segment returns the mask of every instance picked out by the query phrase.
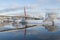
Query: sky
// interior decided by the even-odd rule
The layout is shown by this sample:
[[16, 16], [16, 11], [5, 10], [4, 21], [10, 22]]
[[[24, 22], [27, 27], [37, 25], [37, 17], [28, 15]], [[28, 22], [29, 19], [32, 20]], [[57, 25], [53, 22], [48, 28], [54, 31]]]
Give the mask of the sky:
[[60, 0], [0, 0], [0, 15], [23, 15], [24, 13], [24, 8], [25, 6], [27, 15], [31, 15], [29, 16], [34, 15], [36, 16], [36, 15], [40, 16], [41, 15], [45, 15], [46, 12], [53, 12], [60, 13], [59, 10], [60, 12]]

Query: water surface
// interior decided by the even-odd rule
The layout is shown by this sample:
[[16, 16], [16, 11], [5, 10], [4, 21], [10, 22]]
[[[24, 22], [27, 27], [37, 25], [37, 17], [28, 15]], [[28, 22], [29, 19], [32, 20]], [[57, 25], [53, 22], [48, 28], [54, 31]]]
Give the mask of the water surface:
[[[60, 23], [58, 23], [56, 24], [56, 27], [53, 27], [54, 29], [51, 28], [49, 27], [49, 28], [47, 28], [43, 26], [39, 26], [39, 25], [38, 26], [30, 27], [29, 28], [21, 29], [20, 30], [6, 31], [6, 32], [0, 32], [0, 40], [60, 40], [60, 26], [58, 24]], [[25, 25], [22, 25], [21, 23], [0, 23], [0, 30], [13, 29], [13, 28], [17, 28], [18, 27], [19, 28], [25, 27]], [[31, 24], [36, 24], [36, 23], [31, 23]], [[29, 25], [30, 25], [30, 24]], [[55, 30], [54, 30], [55, 29]]]

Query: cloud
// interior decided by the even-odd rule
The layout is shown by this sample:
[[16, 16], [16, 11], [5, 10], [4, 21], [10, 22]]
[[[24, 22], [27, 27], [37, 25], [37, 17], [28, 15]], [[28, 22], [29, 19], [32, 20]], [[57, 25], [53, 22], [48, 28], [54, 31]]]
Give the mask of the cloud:
[[54, 0], [58, 3], [60, 3], [60, 0]]
[[24, 10], [24, 8], [25, 6], [27, 10], [30, 9], [34, 10], [39, 7], [38, 4], [33, 4], [21, 5], [17, 3], [13, 3], [12, 5], [8, 5], [7, 8], [0, 10], [0, 13], [13, 11]]
[[38, 2], [44, 4], [45, 3], [49, 3], [51, 1], [49, 0], [38, 0]]
[[[41, 12], [43, 13], [47, 11], [45, 9], [47, 8], [48, 10], [49, 8], [51, 9], [52, 8], [54, 9], [54, 8], [58, 8], [58, 7], [56, 7], [55, 6], [51, 4], [51, 1], [50, 0], [37, 0], [35, 3], [29, 3], [29, 2], [26, 4], [26, 1], [25, 4], [22, 3], [21, 5], [21, 4], [15, 1], [12, 2], [9, 2], [9, 3], [2, 3], [2, 5], [0, 5], [0, 10], [5, 11], [4, 13], [3, 12], [1, 13], [0, 14], [14, 14], [14, 13], [18, 13], [18, 14], [21, 13], [20, 11], [22, 11], [23, 14], [23, 11], [24, 11], [24, 7], [26, 7], [26, 10], [28, 14], [31, 13], [34, 14], [35, 13], [36, 16], [36, 13], [40, 14]], [[8, 9], [9, 11], [7, 11]], [[19, 11], [19, 12], [16, 12]], [[42, 9], [44, 9], [42, 10]], [[57, 0], [56, 0], [57, 1]], [[59, 1], [59, 0], [58, 1]]]
[[[1, 7], [0, 8], [2, 11], [3, 13], [3, 11], [6, 12], [14, 11], [23, 10], [24, 9], [24, 5], [28, 11], [28, 9], [30, 9], [34, 10], [40, 6], [37, 4], [30, 4], [30, 3], [23, 5], [25, 4], [20, 4], [14, 1], [15, 2], [9, 3], [11, 2], [7, 3], [5, 3], [7, 2], [3, 3], [3, 5], [0, 5]], [[10, 11], [7, 11], [8, 10]], [[0, 12], [1, 12], [1, 11], [0, 10]]]

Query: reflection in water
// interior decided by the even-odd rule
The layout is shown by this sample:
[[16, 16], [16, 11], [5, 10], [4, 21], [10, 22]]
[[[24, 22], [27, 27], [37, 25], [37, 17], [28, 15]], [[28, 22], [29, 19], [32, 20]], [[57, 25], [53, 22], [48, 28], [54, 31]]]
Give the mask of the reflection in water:
[[[27, 26], [27, 23], [21, 23], [23, 27], [24, 25], [24, 39], [26, 40], [26, 34], [27, 28], [26, 30]], [[20, 28], [20, 22], [19, 24], [15, 22], [12, 23], [12, 24], [15, 28], [16, 26], [17, 31], [19, 26]]]
[[58, 26], [54, 26], [50, 25], [51, 26], [48, 25], [43, 27], [45, 27], [45, 29], [48, 29], [46, 30], [53, 32], [51, 31], [56, 31], [58, 29], [56, 27]]
[[25, 40], [26, 40], [26, 36], [27, 28], [26, 30], [27, 25], [26, 23], [25, 27], [24, 36]]
[[[9, 28], [11, 25], [13, 29], [18, 31], [11, 31], [11, 32], [3, 32], [3, 34], [0, 33], [1, 35], [0, 36], [2, 36], [2, 37], [0, 37], [0, 39], [4, 40], [2, 38], [4, 38], [5, 36], [6, 40], [8, 40], [8, 38], [11, 40], [29, 40], [30, 39], [30, 40], [52, 40], [52, 39], [55, 40], [56, 39], [57, 40], [60, 37], [60, 32], [58, 32], [58, 30], [56, 30], [57, 28], [56, 26], [36, 26], [36, 25], [32, 25], [32, 26], [25, 23], [25, 24], [22, 23], [22, 24], [21, 23], [13, 22], [12, 23], [1, 23], [0, 25], [3, 25], [4, 24], [4, 26], [0, 26], [3, 27], [7, 25], [9, 25]], [[56, 32], [51, 32], [56, 30]], [[8, 31], [12, 30], [11, 28]], [[46, 31], [46, 28], [48, 31]], [[14, 35], [16, 35], [15, 38]], [[19, 29], [20, 27], [21, 29]], [[5, 29], [7, 31], [7, 29]], [[6, 37], [8, 37], [7, 39]], [[14, 32], [14, 33], [11, 33]], [[57, 34], [55, 35], [55, 34]], [[4, 36], [4, 35], [6, 35]], [[10, 37], [12, 37], [10, 38]], [[51, 39], [51, 38], [53, 38]], [[58, 38], [56, 39], [56, 38]], [[14, 28], [15, 28], [15, 29]], [[4, 34], [4, 35], [3, 35]], [[2, 36], [3, 35], [3, 36]], [[8, 36], [7, 36], [8, 35]], [[58, 35], [58, 36], [57, 35]], [[57, 37], [56, 37], [57, 36]], [[55, 38], [54, 37], [55, 37]], [[59, 40], [60, 40], [60, 39]]]
[[0, 23], [0, 27], [4, 27], [5, 26], [10, 24], [8, 23]]
[[[0, 23], [0, 27], [4, 28], [3, 27], [6, 27], [8, 24], [10, 29], [11, 29], [10, 27], [12, 26], [12, 28], [16, 28], [17, 31], [20, 28], [20, 29], [26, 29], [26, 28], [34, 27], [34, 26], [38, 26], [38, 25], [35, 24], [35, 25], [29, 25], [27, 23], [17, 23], [17, 22], [10, 22], [10, 23]], [[42, 25], [42, 27], [43, 27], [49, 31], [56, 31], [57, 30], [57, 26], [52, 26], [52, 25], [49, 26], [49, 25]], [[40, 26], [39, 26], [40, 27]], [[38, 27], [37, 28], [38, 28]]]

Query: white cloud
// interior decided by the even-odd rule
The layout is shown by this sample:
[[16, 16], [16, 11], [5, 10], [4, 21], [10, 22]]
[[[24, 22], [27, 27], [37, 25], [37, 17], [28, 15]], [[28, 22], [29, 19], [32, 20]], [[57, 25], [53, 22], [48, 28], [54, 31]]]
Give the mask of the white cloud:
[[60, 3], [60, 0], [56, 0], [57, 3]]
[[[17, 9], [14, 11], [12, 11], [1, 13], [0, 14], [7, 14], [5, 15], [10, 14], [19, 13], [17, 14], [22, 13], [19, 11], [22, 11], [23, 14], [24, 12], [23, 13], [24, 9], [23, 11], [25, 5], [28, 15], [30, 13], [32, 13], [33, 15], [44, 14], [45, 10], [40, 10], [45, 8], [45, 5], [43, 4], [48, 3], [51, 1], [49, 0], [37, 0], [38, 2], [34, 4], [35, 3], [31, 4], [30, 3], [26, 4], [20, 4], [15, 1], [12, 3], [3, 3], [3, 5], [0, 5], [0, 9], [5, 9], [3, 8], [8, 9]], [[49, 7], [46, 8], [53, 8], [51, 7], [47, 6]], [[19, 12], [17, 12], [18, 10]], [[58, 0], [58, 1], [59, 1], [60, 0]], [[56, 7], [55, 6], [55, 8], [56, 8]], [[37, 13], [39, 14], [36, 14]]]
[[42, 4], [49, 3], [51, 1], [49, 0], [38, 0], [38, 2], [40, 2]]

